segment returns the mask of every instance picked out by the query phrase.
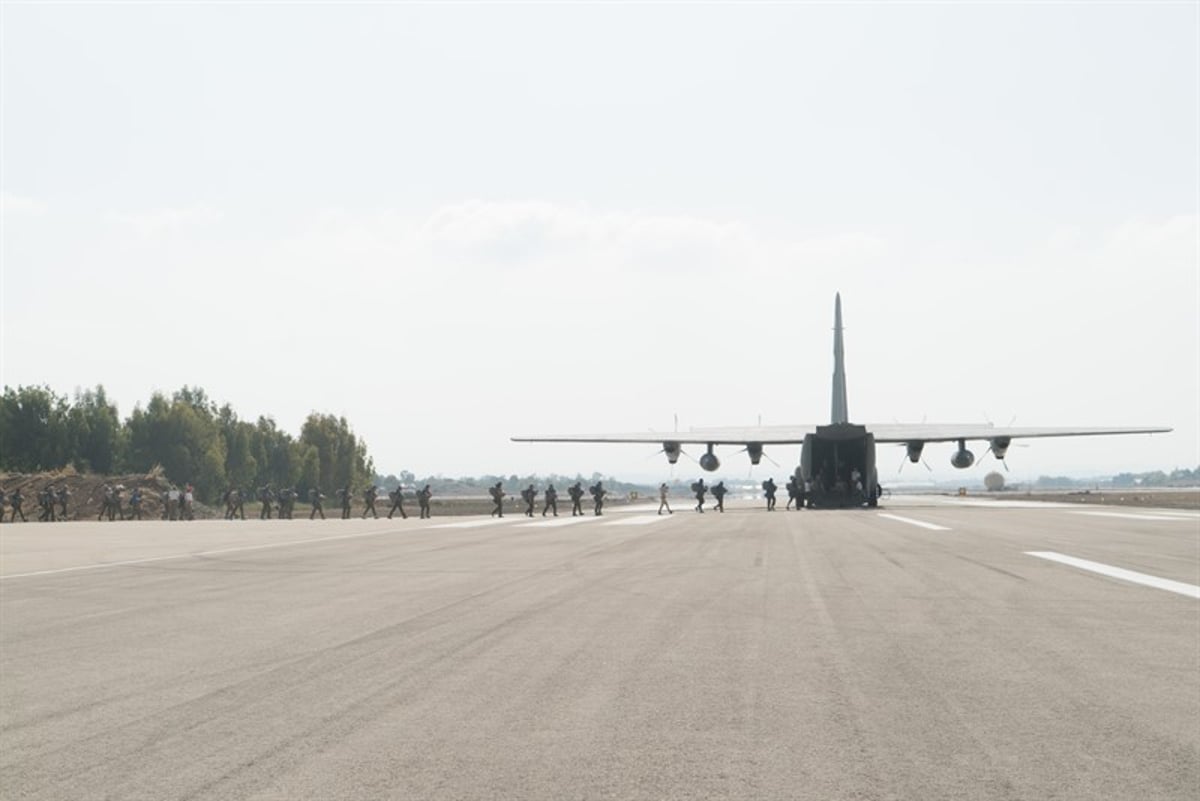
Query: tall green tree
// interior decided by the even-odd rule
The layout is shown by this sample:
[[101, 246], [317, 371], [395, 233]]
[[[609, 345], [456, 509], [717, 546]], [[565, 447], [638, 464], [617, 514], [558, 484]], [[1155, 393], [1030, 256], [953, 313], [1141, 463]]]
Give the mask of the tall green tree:
[[0, 465], [3, 469], [24, 472], [58, 469], [66, 465], [72, 458], [68, 417], [68, 402], [47, 387], [19, 386], [15, 390], [6, 386], [0, 405]]
[[370, 481], [374, 474], [373, 464], [368, 455], [365, 443], [354, 434], [345, 418], [314, 412], [308, 416], [301, 428], [300, 441], [317, 449], [319, 464], [319, 486], [325, 493], [331, 493], [337, 488], [348, 484], [359, 486]]
[[67, 414], [69, 437], [73, 461], [77, 469], [106, 473], [115, 472], [124, 457], [125, 429], [120, 419], [116, 405], [109, 401], [102, 385], [98, 385], [95, 389], [78, 392]]

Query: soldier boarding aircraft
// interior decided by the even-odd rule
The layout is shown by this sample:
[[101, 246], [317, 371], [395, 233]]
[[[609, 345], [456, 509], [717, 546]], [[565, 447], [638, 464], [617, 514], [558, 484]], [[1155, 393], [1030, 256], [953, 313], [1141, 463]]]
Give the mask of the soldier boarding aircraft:
[[829, 425], [768, 426], [732, 428], [705, 428], [666, 435], [655, 432], [603, 435], [518, 436], [511, 439], [521, 442], [659, 443], [669, 463], [676, 464], [685, 444], [705, 445], [706, 451], [699, 459], [700, 468], [711, 473], [721, 466], [713, 448], [718, 445], [742, 445], [752, 464], [760, 464], [764, 446], [802, 444], [801, 459], [795, 474], [808, 486], [807, 500], [810, 506], [839, 508], [878, 505], [879, 489], [875, 447], [877, 443], [904, 444], [909, 461], [919, 463], [926, 442], [957, 442], [957, 451], [951, 456], [951, 465], [962, 470], [975, 464], [975, 456], [965, 445], [969, 440], [987, 441], [987, 451], [1003, 461], [1013, 439], [1028, 438], [1160, 433], [1172, 431], [1167, 427], [1060, 428], [1044, 427], [997, 427], [990, 424], [896, 424], [864, 425], [851, 423], [848, 415], [840, 293], [835, 297], [834, 360], [831, 421]]

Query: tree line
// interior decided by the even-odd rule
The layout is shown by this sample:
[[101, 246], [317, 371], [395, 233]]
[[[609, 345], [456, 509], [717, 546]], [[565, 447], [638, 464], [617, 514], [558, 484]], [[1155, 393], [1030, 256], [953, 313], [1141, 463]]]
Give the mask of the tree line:
[[145, 406], [138, 405], [124, 421], [102, 387], [77, 392], [72, 400], [44, 386], [5, 387], [0, 404], [0, 471], [29, 473], [56, 470], [72, 465], [76, 470], [107, 474], [148, 472], [158, 464], [174, 484], [192, 483], [201, 501], [215, 502], [229, 485], [245, 489], [271, 484], [276, 487], [294, 486], [302, 492], [315, 487], [328, 494], [348, 483], [359, 487], [373, 478], [374, 468], [364, 441], [355, 435], [344, 417], [313, 413], [306, 419], [297, 438], [279, 429], [273, 418], [261, 416], [254, 422], [240, 419], [228, 404], [218, 406], [202, 389], [185, 386], [170, 396], [155, 392]]
[[1185, 468], [1175, 468], [1169, 472], [1160, 470], [1138, 473], [1123, 472], [1115, 475], [1108, 479], [1097, 479], [1093, 478], [1079, 479], [1063, 476], [1040, 476], [1034, 485], [1038, 488], [1047, 488], [1109, 486], [1114, 488], [1157, 487], [1194, 487], [1200, 484], [1200, 466], [1193, 470]]

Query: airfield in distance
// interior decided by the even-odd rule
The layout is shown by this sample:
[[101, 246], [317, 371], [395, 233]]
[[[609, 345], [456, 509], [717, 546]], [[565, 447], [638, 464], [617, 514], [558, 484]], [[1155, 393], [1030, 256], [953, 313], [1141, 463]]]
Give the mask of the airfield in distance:
[[459, 517], [428, 520], [272, 521], [4, 526], [1, 537], [3, 622], [0, 655], [0, 797], [7, 799], [647, 798], [1193, 799], [1200, 782], [1200, 577], [1198, 512], [896, 497], [870, 512], [769, 512], [737, 501], [724, 513], [655, 515], [656, 505], [627, 507], [598, 518]]

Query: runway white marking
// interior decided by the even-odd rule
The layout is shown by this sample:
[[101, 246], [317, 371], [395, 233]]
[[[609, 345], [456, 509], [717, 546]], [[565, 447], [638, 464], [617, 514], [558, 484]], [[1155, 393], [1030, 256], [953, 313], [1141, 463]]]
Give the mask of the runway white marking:
[[946, 531], [952, 530], [948, 527], [891, 514], [883, 513], [878, 513], [879, 517], [885, 518], [917, 526], [931, 530]]
[[1194, 522], [1195, 518], [1181, 515], [1165, 513], [1153, 514], [1094, 511], [1073, 511], [1072, 514], [1126, 519], [1139, 520], [1162, 521], [1177, 521]]
[[668, 515], [655, 515], [634, 516], [623, 519], [605, 523], [606, 526], [618, 526], [645, 525], [655, 523], [667, 519]]
[[541, 521], [521, 524], [515, 527], [524, 528], [550, 528], [566, 526], [602, 519], [594, 516], [589, 517], [585, 516], [578, 516], [574, 517], [554, 518]]
[[0, 576], [0, 581], [10, 579], [99, 569], [112, 567], [143, 564], [178, 559], [193, 558], [231, 553], [253, 551], [294, 545], [343, 540], [394, 533], [394, 529], [328, 537], [306, 539], [239, 547], [175, 554], [149, 558], [92, 564]]
[[980, 498], [975, 499], [950, 496], [894, 493], [887, 501], [888, 504], [901, 506], [922, 506], [937, 505], [961, 507], [1024, 509], [1069, 508], [1078, 507], [1074, 504], [1043, 501], [1005, 500], [1000, 499]]
[[438, 529], [464, 529], [475, 528], [505, 523], [509, 522], [502, 518], [488, 518], [490, 519], [472, 520], [431, 526], [431, 528]]
[[1028, 555], [1060, 563], [1122, 580], [1172, 592], [1196, 599], [1200, 599], [1200, 586], [1179, 582], [1108, 565], [1052, 552], [1024, 552]]

